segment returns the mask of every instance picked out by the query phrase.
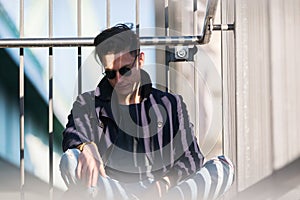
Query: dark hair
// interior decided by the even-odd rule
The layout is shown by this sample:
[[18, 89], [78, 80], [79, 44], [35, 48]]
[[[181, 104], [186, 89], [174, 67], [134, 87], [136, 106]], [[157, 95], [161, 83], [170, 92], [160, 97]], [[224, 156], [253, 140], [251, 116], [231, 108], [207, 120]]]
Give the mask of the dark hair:
[[96, 52], [100, 60], [102, 61], [102, 56], [112, 53], [116, 54], [125, 50], [130, 52], [131, 55], [136, 56], [139, 54], [140, 50], [140, 44], [138, 36], [125, 24], [118, 24], [110, 28], [106, 29], [96, 36], [94, 40], [94, 45], [96, 48]]

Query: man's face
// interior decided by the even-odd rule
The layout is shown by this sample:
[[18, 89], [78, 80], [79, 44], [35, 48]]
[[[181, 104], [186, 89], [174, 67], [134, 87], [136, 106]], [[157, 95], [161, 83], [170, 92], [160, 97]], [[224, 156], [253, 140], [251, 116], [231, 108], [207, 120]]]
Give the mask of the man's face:
[[[108, 54], [102, 57], [102, 61], [104, 65], [104, 67], [106, 71], [110, 71], [109, 73], [114, 75], [112, 77], [106, 76], [109, 77], [108, 81], [118, 94], [118, 95], [125, 96], [131, 95], [137, 88], [139, 83], [140, 83], [140, 69], [143, 63], [144, 59], [144, 54], [142, 53], [135, 58], [135, 57], [128, 52], [120, 52], [122, 53], [114, 54]], [[125, 74], [123, 73], [126, 72]]]

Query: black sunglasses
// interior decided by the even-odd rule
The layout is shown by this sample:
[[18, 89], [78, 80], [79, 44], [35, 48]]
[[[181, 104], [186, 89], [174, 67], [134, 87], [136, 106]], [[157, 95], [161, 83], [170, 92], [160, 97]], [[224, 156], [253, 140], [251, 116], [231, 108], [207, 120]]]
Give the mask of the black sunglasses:
[[[122, 67], [118, 70], [117, 70], [120, 74], [122, 76], [130, 76], [131, 74], [131, 70], [134, 66], [136, 59], [139, 56], [137, 55], [131, 65], [124, 66]], [[106, 78], [110, 79], [114, 79], [116, 76], [116, 70], [106, 69], [105, 68], [105, 72], [102, 74], [104, 74]]]

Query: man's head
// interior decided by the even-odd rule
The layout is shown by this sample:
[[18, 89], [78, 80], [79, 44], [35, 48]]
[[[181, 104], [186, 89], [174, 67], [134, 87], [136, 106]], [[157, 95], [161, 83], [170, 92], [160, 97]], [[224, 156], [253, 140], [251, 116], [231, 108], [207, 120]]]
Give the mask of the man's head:
[[96, 48], [96, 52], [101, 62], [103, 62], [103, 56], [109, 54], [115, 54], [126, 51], [130, 53], [134, 57], [140, 53], [140, 42], [138, 37], [127, 25], [123, 24], [118, 24], [113, 27], [106, 29], [96, 36], [94, 40], [94, 44]]
[[136, 98], [137, 92], [138, 87], [139, 89], [141, 76], [140, 73], [140, 69], [143, 64], [144, 60], [144, 54], [140, 52], [140, 43], [138, 38], [136, 34], [127, 26], [123, 24], [119, 24], [111, 28], [107, 29], [102, 32], [95, 38], [94, 43], [96, 48], [96, 52], [99, 57], [101, 62], [104, 67], [105, 71], [105, 76], [118, 95], [120, 101], [123, 101], [123, 103], [127, 103], [132, 102], [132, 98]]

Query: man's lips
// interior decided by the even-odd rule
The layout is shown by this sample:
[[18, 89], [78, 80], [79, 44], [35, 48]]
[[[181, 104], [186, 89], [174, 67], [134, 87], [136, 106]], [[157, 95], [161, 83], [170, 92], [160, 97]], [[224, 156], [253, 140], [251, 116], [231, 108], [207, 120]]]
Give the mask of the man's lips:
[[130, 86], [130, 84], [128, 83], [120, 83], [122, 84], [117, 84], [116, 87], [119, 88], [125, 88]]

